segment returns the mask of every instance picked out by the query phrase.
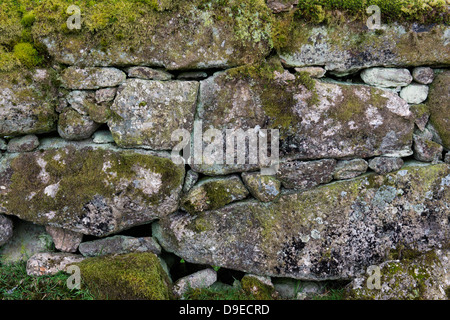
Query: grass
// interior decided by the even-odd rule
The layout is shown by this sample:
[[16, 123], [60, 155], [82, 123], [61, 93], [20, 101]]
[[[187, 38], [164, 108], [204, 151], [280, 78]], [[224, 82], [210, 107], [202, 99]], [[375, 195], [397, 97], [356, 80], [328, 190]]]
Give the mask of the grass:
[[27, 275], [26, 270], [26, 261], [9, 264], [3, 264], [0, 260], [0, 300], [93, 300], [91, 293], [87, 290], [83, 288], [83, 282], [80, 289], [68, 289], [66, 282], [70, 275], [60, 272], [54, 275], [49, 275], [36, 277]]

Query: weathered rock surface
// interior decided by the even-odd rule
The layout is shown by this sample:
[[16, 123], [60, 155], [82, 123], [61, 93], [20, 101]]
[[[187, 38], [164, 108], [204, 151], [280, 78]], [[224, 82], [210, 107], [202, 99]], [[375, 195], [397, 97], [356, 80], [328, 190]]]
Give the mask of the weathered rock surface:
[[106, 130], [99, 130], [94, 133], [92, 137], [93, 137], [93, 141], [94, 143], [103, 144], [113, 143], [115, 142], [110, 131]]
[[45, 79], [34, 80], [32, 71], [21, 70], [0, 75], [0, 136], [14, 136], [30, 134], [37, 134], [51, 132], [56, 130], [57, 114], [55, 111], [55, 105], [53, 101], [53, 88], [48, 72]]
[[173, 77], [173, 75], [169, 73], [162, 70], [159, 70], [146, 67], [139, 66], [137, 67], [132, 67], [127, 70], [128, 77], [133, 78], [137, 78], [147, 80], [161, 80], [159, 81], [171, 80]]
[[414, 153], [414, 159], [425, 162], [431, 162], [441, 160], [442, 158], [443, 147], [437, 143], [423, 138], [414, 134], [414, 143], [413, 147]]
[[351, 160], [346, 160], [338, 161], [336, 165], [335, 171], [333, 173], [333, 178], [337, 180], [351, 179], [360, 175], [366, 172], [368, 168], [368, 163], [363, 159], [355, 159]]
[[425, 104], [421, 104], [419, 105], [412, 105], [411, 104], [410, 109], [413, 114], [415, 119], [415, 123], [420, 130], [424, 131], [428, 122], [430, 116], [430, 112], [428, 108]]
[[52, 238], [56, 249], [60, 251], [72, 253], [77, 251], [80, 243], [81, 243], [83, 236], [82, 234], [68, 230], [63, 229], [58, 227], [46, 226], [46, 231]]
[[15, 215], [22, 219], [44, 225], [50, 225], [81, 233], [102, 236], [151, 221], [164, 215], [174, 212], [178, 207], [178, 201], [184, 177], [184, 167], [175, 165], [166, 154], [140, 150], [122, 150], [108, 144], [96, 144], [85, 142], [67, 142], [60, 139], [43, 139], [38, 151], [21, 154], [9, 154], [0, 159], [0, 183], [1, 187], [0, 202], [0, 209], [3, 213]]
[[192, 187], [196, 184], [199, 178], [199, 174], [196, 172], [192, 170], [190, 170], [186, 172], [185, 181], [183, 187], [183, 192], [186, 193], [190, 191]]
[[151, 237], [144, 237], [136, 238], [128, 236], [123, 236], [119, 235], [117, 236], [109, 237], [102, 239], [80, 243], [79, 250], [82, 255], [87, 257], [91, 257], [115, 254], [123, 254], [137, 252], [151, 252], [155, 254], [161, 254], [161, 248], [157, 242]]
[[173, 292], [176, 297], [182, 297], [185, 292], [189, 289], [206, 288], [210, 286], [217, 281], [217, 272], [210, 268], [205, 269], [195, 273], [182, 278], [176, 281], [173, 287]]
[[95, 89], [119, 86], [126, 78], [126, 74], [121, 70], [114, 68], [101, 68], [97, 67], [81, 68], [71, 66], [63, 71], [61, 77], [62, 85], [68, 89], [83, 90]]
[[99, 127], [101, 125], [93, 121], [90, 117], [82, 115], [76, 111], [71, 109], [67, 109], [62, 113], [60, 114], [58, 124], [58, 134], [63, 138], [67, 140], [84, 140], [92, 136], [92, 135]]
[[38, 147], [39, 145], [39, 140], [37, 136], [35, 135], [25, 135], [27, 136], [13, 138], [8, 142], [7, 151], [10, 152], [27, 152], [32, 151]]
[[0, 246], [4, 245], [6, 243], [10, 240], [13, 235], [13, 224], [10, 218], [7, 217], [3, 215], [0, 215]]
[[427, 99], [429, 91], [429, 89], [427, 85], [417, 84], [410, 84], [402, 89], [400, 93], [400, 97], [406, 101], [411, 104], [419, 104], [423, 102]]
[[429, 84], [433, 82], [435, 76], [434, 73], [433, 69], [428, 67], [417, 67], [413, 69], [412, 75], [414, 80], [419, 83], [424, 84]]
[[374, 170], [377, 174], [383, 175], [390, 172], [398, 170], [403, 166], [404, 162], [401, 158], [391, 157], [377, 157], [375, 158], [370, 160], [368, 164], [370, 169]]
[[450, 71], [446, 70], [438, 74], [433, 82], [430, 86], [430, 90], [427, 105], [430, 110], [430, 122], [436, 130], [440, 137], [443, 146], [448, 150], [450, 150], [450, 108], [448, 107], [450, 104]]
[[201, 181], [192, 188], [181, 200], [181, 208], [188, 212], [193, 214], [197, 212], [201, 212], [220, 208], [232, 202], [244, 199], [248, 196], [249, 192], [245, 187], [238, 175], [233, 175], [222, 178], [207, 178]]
[[350, 180], [339, 181], [300, 192], [284, 192], [278, 201], [270, 203], [251, 201], [239, 202], [218, 210], [209, 211], [194, 216], [180, 212], [166, 217], [153, 224], [153, 234], [165, 250], [173, 252], [189, 262], [219, 266], [262, 275], [294, 278], [308, 280], [347, 279], [362, 273], [370, 265], [383, 262], [388, 251], [401, 244], [421, 253], [448, 243], [450, 233], [448, 217], [448, 208], [450, 200], [450, 169], [447, 164], [425, 165], [415, 163], [406, 166], [400, 171], [383, 176], [370, 174]]
[[404, 87], [410, 84], [413, 79], [408, 69], [402, 68], [403, 69], [395, 68], [378, 68], [372, 68], [366, 69], [361, 72], [361, 77], [364, 82], [368, 84], [380, 87], [384, 87], [388, 88], [391, 87], [395, 88], [400, 87]]
[[325, 76], [326, 71], [324, 68], [318, 67], [304, 67], [300, 68], [295, 68], [295, 71], [298, 72], [305, 72], [309, 74], [312, 78], [321, 78]]
[[242, 174], [242, 178], [247, 188], [254, 197], [260, 201], [265, 202], [269, 202], [275, 200], [281, 193], [281, 181], [274, 177], [275, 176], [262, 175], [256, 172], [249, 172], [251, 173], [244, 172]]
[[124, 85], [120, 87], [111, 109], [115, 114], [108, 123], [110, 129], [117, 144], [122, 147], [147, 147], [153, 150], [171, 150], [179, 141], [172, 141], [172, 133], [178, 129], [192, 131], [199, 83], [192, 81], [158, 81], [135, 79], [128, 79]]
[[325, 160], [309, 161], [299, 161], [285, 162], [281, 163], [276, 176], [282, 183], [285, 188], [292, 189], [309, 189], [318, 185], [330, 182], [333, 178], [333, 174], [336, 166], [336, 160], [332, 159], [323, 159]]
[[117, 92], [117, 88], [113, 87], [114, 88], [103, 88], [95, 91], [95, 100], [97, 103], [108, 102], [113, 101]]
[[28, 275], [33, 276], [53, 275], [61, 271], [66, 271], [67, 267], [73, 264], [78, 263], [85, 259], [83, 256], [69, 253], [36, 253], [28, 259], [26, 269]]

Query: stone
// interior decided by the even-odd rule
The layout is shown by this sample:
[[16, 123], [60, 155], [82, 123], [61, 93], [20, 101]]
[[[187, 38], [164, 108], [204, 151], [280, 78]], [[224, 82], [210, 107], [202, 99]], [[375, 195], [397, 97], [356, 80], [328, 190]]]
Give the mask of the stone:
[[[290, 33], [286, 41], [286, 45], [278, 50], [280, 57], [286, 67], [322, 66], [330, 73], [339, 76], [343, 76], [357, 72], [363, 69], [374, 67], [390, 67], [394, 66], [413, 67], [423, 65], [447, 65], [450, 55], [446, 47], [448, 39], [448, 27], [442, 24], [434, 24], [418, 30], [417, 23], [394, 23], [388, 24], [382, 21], [382, 28], [378, 30], [369, 30], [359, 21], [341, 23], [331, 26], [312, 24], [307, 24], [299, 20], [290, 24]], [[423, 48], [420, 52], [416, 48]]]
[[197, 212], [201, 212], [216, 209], [224, 206], [230, 203], [244, 199], [248, 196], [249, 192], [245, 187], [240, 178], [236, 175], [231, 176], [215, 178], [207, 178], [200, 181], [185, 195], [181, 198], [181, 208], [186, 211], [193, 214]]
[[370, 160], [368, 164], [370, 169], [374, 170], [377, 174], [382, 175], [386, 174], [390, 172], [398, 170], [402, 167], [404, 163], [402, 159], [401, 158], [389, 157], [377, 157], [375, 158]]
[[114, 88], [105, 88], [97, 90], [96, 89], [95, 96], [95, 101], [98, 103], [106, 102], [110, 102], [113, 101], [117, 92], [117, 88], [113, 87]]
[[0, 139], [0, 150], [5, 151], [7, 150], [7, 143], [5, 139], [1, 138]]
[[100, 125], [92, 120], [87, 116], [83, 116], [76, 111], [71, 109], [67, 109], [62, 113], [60, 114], [58, 124], [58, 134], [63, 138], [67, 140], [82, 140], [90, 138], [94, 132], [98, 129]]
[[400, 170], [383, 176], [372, 173], [349, 180], [341, 180], [304, 191], [284, 192], [277, 201], [266, 203], [251, 200], [238, 202], [217, 210], [213, 210], [196, 215], [180, 212], [167, 216], [152, 225], [152, 234], [166, 251], [171, 252], [191, 263], [211, 265], [272, 277], [284, 277], [314, 281], [351, 279], [366, 271], [367, 267], [386, 261], [386, 254], [401, 244], [418, 252], [423, 253], [445, 245], [450, 238], [447, 207], [450, 197], [450, 167], [446, 164], [434, 165], [412, 162]]
[[385, 88], [393, 87], [392, 88], [409, 86], [413, 79], [408, 69], [404, 68], [381, 68], [377, 67], [373, 68], [366, 69], [361, 72], [361, 77], [363, 81], [367, 84]]
[[450, 164], [450, 152], [447, 152], [445, 156], [444, 161], [445, 163]]
[[447, 107], [450, 105], [450, 71], [446, 70], [436, 75], [436, 78], [430, 86], [430, 90], [427, 105], [430, 111], [430, 123], [436, 130], [441, 139], [442, 144], [446, 150], [450, 150], [450, 108]]
[[[85, 116], [86, 120], [90, 120], [99, 123], [106, 123], [110, 115], [110, 111], [109, 108], [112, 102], [108, 101], [102, 101], [105, 100], [114, 99], [115, 91], [116, 93], [117, 88], [106, 88], [95, 91], [76, 90], [69, 93], [67, 97], [67, 100], [71, 107], [81, 115]], [[63, 109], [60, 113], [64, 113]]]
[[193, 71], [189, 72], [184, 72], [180, 73], [177, 77], [178, 80], [201, 80], [208, 77], [208, 75], [206, 72], [198, 71]]
[[417, 84], [411, 84], [401, 89], [400, 96], [400, 97], [406, 101], [411, 104], [419, 104], [423, 102], [427, 99], [428, 95], [429, 89], [427, 85]]
[[[404, 157], [412, 155], [411, 145], [414, 126], [414, 119], [407, 103], [395, 93], [364, 85], [354, 85], [319, 81], [297, 74], [295, 81], [274, 80], [275, 76], [271, 65], [245, 66], [217, 73], [201, 82], [198, 107], [198, 120], [194, 125], [194, 136], [197, 131], [205, 133], [207, 129], [214, 128], [222, 133], [225, 147], [226, 129], [237, 133], [239, 129], [250, 138], [265, 141], [270, 146], [273, 142], [267, 137], [277, 129], [279, 134], [279, 149], [279, 157], [283, 159], [308, 160], [335, 158], [367, 158], [384, 155], [397, 155]], [[223, 175], [235, 172], [255, 171], [264, 166], [259, 158], [255, 165], [248, 161], [243, 164], [231, 164], [224, 161], [220, 164], [196, 163], [190, 161], [191, 169], [207, 175]], [[238, 145], [235, 149], [235, 154], [249, 154], [246, 145]], [[203, 151], [210, 146], [203, 138]], [[284, 74], [282, 67], [277, 74]], [[224, 156], [231, 150], [224, 150]], [[268, 72], [266, 76], [260, 75]], [[201, 122], [202, 126], [196, 124]]]
[[70, 66], [63, 71], [61, 77], [62, 86], [68, 89], [83, 90], [90, 90], [118, 86], [126, 80], [126, 74], [122, 71], [115, 68], [103, 68], [97, 67], [79, 68], [74, 66]]
[[13, 235], [13, 223], [11, 219], [3, 215], [0, 215], [0, 247], [7, 243], [12, 237]]
[[302, 67], [300, 68], [295, 68], [295, 71], [299, 73], [304, 72], [308, 73], [309, 74], [311, 78], [321, 78], [325, 76], [326, 71], [324, 68], [318, 67]]
[[434, 250], [415, 257], [409, 257], [398, 260], [394, 260], [386, 261], [376, 266], [380, 271], [380, 286], [377, 290], [368, 288], [367, 284], [372, 282], [367, 275], [361, 275], [354, 279], [346, 288], [346, 299], [355, 300], [449, 300], [448, 291], [450, 287], [450, 250]]
[[421, 84], [425, 84], [426, 85], [432, 83], [435, 77], [433, 69], [429, 67], [418, 67], [414, 68], [412, 73], [413, 79], [417, 82]]
[[36, 276], [53, 275], [61, 271], [65, 272], [70, 265], [81, 262], [85, 258], [80, 255], [73, 254], [69, 253], [36, 253], [28, 259], [26, 269], [27, 274], [30, 276]]
[[270, 300], [276, 298], [276, 294], [274, 286], [270, 278], [268, 277], [251, 274], [245, 274], [241, 281], [241, 285], [243, 290], [249, 295], [253, 297], [257, 300]]
[[173, 75], [169, 73], [162, 70], [153, 69], [148, 67], [140, 66], [136, 66], [138, 67], [132, 67], [126, 70], [129, 78], [135, 78], [147, 80], [156, 80], [165, 81], [173, 79]]
[[93, 141], [94, 143], [103, 144], [114, 143], [114, 139], [110, 131], [108, 130], [98, 130], [100, 131], [96, 131], [93, 135]]
[[32, 79], [32, 71], [20, 70], [9, 72], [0, 76], [0, 136], [21, 136], [29, 134], [41, 134], [55, 131], [58, 117], [55, 108], [54, 95], [56, 97], [55, 90], [49, 78], [43, 81], [29, 80]]
[[77, 251], [80, 243], [81, 243], [83, 236], [82, 234], [68, 230], [63, 229], [58, 227], [46, 226], [46, 231], [52, 238], [56, 249], [64, 252], [73, 253]]
[[336, 165], [336, 160], [332, 159], [323, 159], [325, 160], [309, 161], [294, 161], [281, 163], [276, 176], [282, 183], [283, 187], [290, 189], [299, 189], [303, 190], [312, 188], [320, 184], [328, 183], [333, 179], [333, 175]]
[[161, 253], [161, 248], [157, 242], [151, 237], [142, 237], [136, 238], [128, 236], [119, 235], [105, 238], [81, 243], [78, 249], [82, 255], [86, 257], [91, 257], [116, 254], [123, 254], [137, 252], [151, 252], [158, 255]]
[[299, 0], [286, 0], [288, 1], [282, 0], [267, 0], [267, 6], [275, 13], [286, 12], [291, 10], [295, 7], [294, 6], [298, 5]]
[[133, 253], [117, 255], [87, 258], [76, 264], [80, 269], [81, 280], [87, 287], [96, 300], [168, 300], [173, 298], [171, 281], [163, 267], [160, 260], [155, 254], [148, 252], [142, 253]]
[[[81, 115], [89, 115], [89, 113], [90, 105], [94, 104], [95, 94], [93, 91], [78, 90], [74, 90], [69, 92], [66, 98], [67, 102], [70, 106], [72, 108], [76, 111]], [[61, 113], [65, 111], [63, 110], [62, 109]]]
[[415, 123], [420, 130], [424, 131], [427, 124], [430, 116], [430, 112], [428, 108], [425, 104], [420, 104], [418, 105], [412, 105], [411, 104], [410, 109], [413, 114], [415, 119]]
[[[431, 140], [441, 145], [444, 145], [443, 141], [440, 135], [440, 134], [431, 123], [432, 122], [428, 122], [425, 129], [426, 135], [428, 140]], [[431, 139], [427, 137], [431, 135]], [[444, 147], [445, 149], [445, 146]]]
[[179, 141], [172, 141], [172, 133], [176, 130], [183, 130], [192, 131], [199, 83], [192, 81], [160, 81], [133, 79], [128, 79], [119, 89], [111, 109], [115, 115], [108, 121], [108, 125], [117, 144], [121, 147], [147, 147], [153, 150], [171, 150]]
[[333, 173], [333, 178], [337, 180], [351, 179], [365, 173], [368, 168], [368, 163], [363, 159], [354, 159], [350, 160], [342, 160], [337, 162], [335, 170]]
[[37, 136], [35, 135], [25, 135], [27, 136], [13, 138], [8, 142], [7, 151], [10, 152], [29, 152], [35, 150], [39, 145], [39, 140]]
[[260, 201], [265, 202], [269, 202], [275, 200], [281, 193], [281, 183], [278, 179], [273, 176], [261, 175], [260, 173], [254, 172], [249, 173], [246, 172], [242, 173], [242, 178], [247, 188], [254, 197]]
[[199, 174], [196, 172], [192, 170], [188, 170], [186, 173], [185, 181], [183, 187], [183, 192], [185, 193], [189, 192], [192, 188], [197, 182], [199, 178]]
[[324, 290], [323, 289], [323, 285], [317, 282], [307, 281], [302, 281], [299, 287], [299, 292], [297, 293], [295, 298], [298, 300], [305, 300], [309, 298], [323, 294]]
[[[195, 1], [157, 3], [155, 6], [128, 0], [123, 3], [105, 3], [101, 6], [93, 8], [87, 4], [80, 3], [79, 8], [83, 14], [82, 21], [83, 28], [68, 36], [67, 29], [60, 28], [62, 24], [66, 24], [66, 8], [62, 8], [50, 15], [44, 9], [37, 11], [33, 34], [35, 40], [42, 44], [55, 61], [66, 65], [89, 66], [144, 66], [174, 70], [212, 69], [217, 68], [223, 69], [245, 64], [251, 64], [261, 60], [269, 54], [271, 49], [271, 12], [264, 1], [254, 2], [247, 0], [232, 0], [226, 5], [215, 3], [204, 6]], [[115, 15], [115, 19], [105, 23], [112, 11]], [[95, 37], [90, 35], [95, 29]]]
[[297, 293], [300, 291], [301, 285], [301, 281], [299, 280], [287, 278], [275, 278], [275, 276], [272, 280], [275, 289], [281, 299], [294, 299], [297, 297]]
[[194, 273], [179, 279], [174, 283], [173, 290], [175, 297], [181, 298], [186, 293], [188, 289], [193, 289], [206, 288], [210, 286], [217, 281], [217, 272], [211, 268], [208, 268]]
[[9, 241], [0, 248], [0, 258], [3, 263], [13, 263], [27, 260], [30, 257], [36, 253], [53, 251], [53, 244], [51, 236], [46, 232], [44, 227], [39, 225], [24, 221], [15, 221], [14, 225], [13, 234]]
[[70, 142], [55, 138], [42, 139], [39, 149], [33, 152], [18, 154], [6, 154], [2, 159], [0, 170], [0, 208], [3, 213], [17, 216], [22, 219], [44, 225], [49, 225], [88, 235], [105, 236], [135, 226], [149, 223], [158, 218], [177, 210], [185, 172], [183, 165], [175, 165], [171, 160], [169, 154], [142, 150], [120, 149], [110, 144], [95, 144], [89, 140], [81, 142]]
[[413, 139], [414, 143], [413, 146], [414, 154], [414, 158], [417, 160], [427, 162], [434, 162], [442, 159], [443, 147], [437, 143], [429, 140], [424, 139], [420, 136], [414, 135]]

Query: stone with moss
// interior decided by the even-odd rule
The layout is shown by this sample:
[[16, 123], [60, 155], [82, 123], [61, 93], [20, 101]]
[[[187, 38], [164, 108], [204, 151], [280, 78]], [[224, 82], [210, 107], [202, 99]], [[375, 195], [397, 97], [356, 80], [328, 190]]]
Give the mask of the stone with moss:
[[230, 203], [244, 199], [248, 196], [249, 192], [245, 187], [238, 175], [233, 175], [222, 178], [206, 178], [199, 181], [181, 200], [181, 208], [192, 214], [196, 213], [220, 208]]
[[35, 150], [39, 145], [39, 140], [37, 136], [35, 135], [25, 135], [27, 136], [20, 137], [16, 137], [12, 139], [8, 142], [7, 151], [10, 152], [27, 152]]
[[0, 215], [0, 247], [9, 241], [13, 235], [13, 223], [11, 219], [3, 215]]
[[414, 162], [408, 164], [399, 171], [382, 176], [371, 173], [349, 180], [341, 180], [304, 191], [284, 191], [277, 201], [265, 203], [254, 200], [241, 201], [217, 210], [212, 210], [195, 215], [179, 212], [163, 218], [153, 225], [153, 234], [164, 249], [181, 257], [187, 262], [212, 265], [266, 276], [285, 277], [306, 280], [328, 280], [349, 279], [365, 271], [367, 267], [387, 260], [387, 253], [400, 244], [421, 253], [448, 244], [450, 233], [447, 208], [450, 201], [450, 167], [445, 164], [430, 165]]
[[398, 170], [403, 166], [404, 162], [402, 158], [394, 157], [386, 157], [382, 156], [384, 157], [376, 157], [370, 160], [368, 164], [369, 168], [376, 172], [376, 173], [380, 175], [384, 175], [390, 172], [396, 171]]
[[84, 90], [104, 88], [117, 86], [124, 82], [126, 78], [126, 74], [122, 71], [116, 68], [101, 68], [97, 67], [81, 68], [71, 66], [63, 71], [61, 77], [62, 86], [68, 89]]
[[127, 69], [127, 74], [129, 78], [135, 78], [147, 80], [158, 80], [162, 81], [171, 80], [173, 77], [173, 75], [169, 73], [162, 70], [154, 69], [148, 67], [140, 66], [135, 66], [137, 67], [132, 67]]
[[96, 299], [101, 300], [168, 300], [173, 298], [171, 287], [171, 283], [167, 274], [164, 270], [158, 257], [152, 253], [131, 253], [129, 254], [88, 258], [76, 264], [80, 268], [80, 272], [83, 283], [87, 285], [90, 291]]
[[79, 249], [80, 252], [83, 256], [90, 257], [130, 253], [135, 252], [151, 252], [158, 255], [161, 254], [161, 248], [154, 238], [150, 237], [141, 237], [137, 238], [129, 236], [118, 235], [116, 236], [108, 237], [101, 239], [91, 241], [87, 241], [80, 244]]
[[354, 178], [366, 172], [368, 168], [368, 162], [363, 159], [353, 159], [351, 160], [342, 160], [337, 162], [335, 170], [333, 173], [333, 178], [337, 180], [350, 179]]
[[439, 144], [435, 142], [428, 140], [414, 134], [414, 142], [413, 146], [414, 154], [414, 158], [417, 160], [427, 162], [436, 162], [442, 159], [443, 147]]
[[241, 280], [241, 284], [242, 288], [248, 295], [253, 296], [258, 300], [273, 300], [276, 296], [276, 292], [274, 287], [270, 278], [255, 275], [251, 274], [246, 274]]
[[377, 265], [380, 269], [379, 287], [373, 287], [369, 288], [368, 284], [373, 286], [375, 281], [373, 277], [370, 280], [368, 274], [359, 276], [350, 283], [346, 289], [346, 298], [354, 300], [449, 300], [448, 291], [450, 287], [450, 279], [448, 275], [450, 271], [450, 251], [447, 249], [437, 249], [412, 258], [403, 258], [399, 260], [390, 260]]
[[87, 116], [83, 116], [76, 111], [72, 109], [67, 109], [59, 115], [58, 128], [58, 132], [61, 137], [67, 140], [81, 140], [88, 139], [98, 129], [100, 125]]
[[384, 68], [377, 67], [373, 68], [369, 68], [362, 71], [360, 75], [362, 80], [367, 84], [379, 87], [388, 88], [406, 87], [412, 82], [413, 78], [409, 70], [405, 68]]
[[289, 161], [281, 163], [275, 176], [282, 182], [283, 187], [290, 189], [297, 189], [304, 190], [312, 188], [320, 184], [328, 183], [333, 179], [333, 175], [336, 165], [336, 160], [332, 159], [321, 159], [323, 160], [309, 161]]
[[183, 129], [192, 132], [199, 83], [194, 81], [161, 81], [134, 79], [128, 79], [124, 85], [120, 87], [111, 109], [112, 113], [108, 125], [117, 144], [122, 147], [142, 147], [154, 150], [170, 150], [178, 144], [178, 136], [172, 139], [174, 131]]
[[27, 264], [26, 269], [28, 275], [34, 276], [53, 275], [57, 273], [62, 271], [66, 271], [69, 266], [73, 264], [81, 262], [84, 258], [83, 256], [75, 254], [70, 253], [54, 252], [46, 252], [42, 253], [37, 253], [32, 256], [27, 260]]
[[0, 197], [0, 206], [3, 212], [9, 215], [16, 215], [22, 219], [44, 225], [50, 225], [85, 234], [103, 236], [149, 222], [177, 210], [179, 198], [184, 178], [184, 166], [173, 164], [169, 154], [140, 150], [123, 150], [109, 144], [96, 144], [89, 141], [77, 142], [68, 142], [61, 139], [43, 139], [37, 151], [20, 154], [8, 154], [1, 159], [0, 168], [0, 180], [3, 187]]
[[174, 283], [173, 290], [175, 296], [179, 298], [183, 297], [186, 292], [191, 289], [195, 289], [208, 288], [217, 281], [217, 272], [211, 268], [207, 268], [186, 276], [179, 279]]
[[242, 178], [246, 186], [250, 192], [254, 197], [260, 201], [265, 202], [269, 202], [275, 200], [281, 193], [281, 181], [274, 176], [263, 175], [257, 172], [242, 172]]
[[430, 112], [429, 109], [426, 104], [419, 104], [417, 105], [412, 105], [411, 104], [410, 109], [413, 114], [415, 119], [415, 123], [419, 129], [423, 132], [425, 129], [428, 122], [430, 116]]
[[450, 112], [448, 106], [450, 103], [450, 71], [446, 70], [438, 74], [433, 82], [430, 86], [430, 90], [427, 105], [430, 111], [430, 122], [433, 126], [440, 137], [443, 146], [448, 150], [450, 149]]

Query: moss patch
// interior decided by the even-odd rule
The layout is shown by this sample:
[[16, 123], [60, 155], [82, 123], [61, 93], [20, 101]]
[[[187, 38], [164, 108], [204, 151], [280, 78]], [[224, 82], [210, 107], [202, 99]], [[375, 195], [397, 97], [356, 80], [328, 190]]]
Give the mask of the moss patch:
[[431, 123], [437, 131], [442, 141], [445, 148], [450, 149], [450, 108], [448, 107], [450, 102], [450, 94], [449, 90], [450, 82], [450, 71], [445, 71], [437, 75], [430, 87], [430, 91], [427, 105], [430, 111], [430, 121]]

